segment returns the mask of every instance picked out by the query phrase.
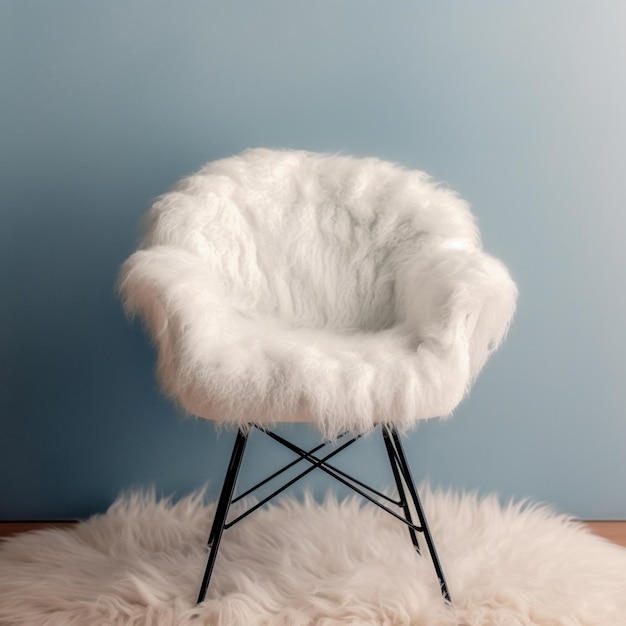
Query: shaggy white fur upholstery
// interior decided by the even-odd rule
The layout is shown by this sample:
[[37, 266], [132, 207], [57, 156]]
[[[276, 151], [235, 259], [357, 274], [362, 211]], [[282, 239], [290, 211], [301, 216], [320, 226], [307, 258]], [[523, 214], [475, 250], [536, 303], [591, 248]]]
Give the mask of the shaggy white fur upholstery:
[[503, 264], [482, 251], [478, 231], [467, 204], [452, 192], [430, 182], [426, 175], [375, 159], [360, 159], [295, 151], [257, 149], [207, 165], [159, 199], [148, 213], [142, 247], [125, 262], [119, 283], [127, 312], [141, 315], [158, 348], [158, 372], [163, 389], [192, 414], [223, 422], [264, 424], [281, 421], [312, 421], [330, 438], [343, 431], [363, 432], [384, 421], [403, 429], [420, 419], [448, 415], [458, 405], [486, 360], [504, 336], [515, 307], [516, 288]]
[[451, 610], [443, 603], [430, 562], [412, 551], [405, 526], [373, 506], [360, 507], [357, 500], [319, 504], [307, 499], [303, 505], [291, 500], [261, 510], [226, 532], [207, 601], [197, 608], [194, 604], [205, 557], [213, 507], [204, 506], [198, 496], [186, 498], [175, 505], [134, 494], [115, 503], [107, 513], [79, 525], [76, 529], [33, 532], [9, 540], [0, 550], [0, 624], [15, 626], [333, 626], [345, 625], [444, 626], [620, 626], [626, 625], [626, 550], [593, 536], [573, 521], [542, 508], [500, 507], [493, 496], [478, 502], [474, 497], [422, 492], [437, 546], [443, 560], [455, 605]]

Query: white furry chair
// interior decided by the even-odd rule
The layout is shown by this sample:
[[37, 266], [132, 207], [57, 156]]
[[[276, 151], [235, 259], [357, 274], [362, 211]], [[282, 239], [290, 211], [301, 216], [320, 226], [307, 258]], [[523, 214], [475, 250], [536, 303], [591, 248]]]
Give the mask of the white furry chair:
[[296, 151], [255, 150], [207, 165], [158, 199], [148, 214], [141, 248], [124, 263], [120, 285], [127, 312], [141, 315], [158, 349], [158, 374], [164, 391], [194, 415], [247, 428], [251, 424], [265, 428], [280, 421], [313, 422], [327, 440], [347, 431], [360, 435], [382, 424], [388, 438], [422, 419], [449, 415], [464, 397], [486, 360], [504, 337], [515, 307], [516, 288], [505, 267], [483, 251], [475, 221], [466, 203], [451, 191], [431, 183], [426, 175], [375, 159], [361, 159]]

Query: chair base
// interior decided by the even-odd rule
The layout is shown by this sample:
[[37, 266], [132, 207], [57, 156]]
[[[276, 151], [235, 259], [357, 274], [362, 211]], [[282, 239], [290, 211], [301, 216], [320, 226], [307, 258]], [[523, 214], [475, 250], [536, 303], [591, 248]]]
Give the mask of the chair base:
[[[405, 524], [416, 552], [420, 553], [418, 533], [423, 534], [439, 583], [443, 598], [451, 604], [451, 597], [426, 518], [397, 430], [393, 427], [382, 425], [381, 429], [386, 450], [397, 489], [398, 499], [393, 499], [331, 465], [328, 461], [358, 440], [360, 435], [352, 436], [331, 452], [321, 457], [315, 455], [328, 444], [323, 443], [306, 452], [301, 448], [272, 432], [257, 428], [267, 435], [296, 454], [298, 458], [236, 497], [233, 497], [238, 476], [248, 439], [248, 431], [240, 429], [237, 434], [208, 540], [209, 554], [197, 601], [199, 604], [205, 600], [224, 530], [228, 529], [243, 519], [315, 469], [320, 469]], [[231, 521], [227, 522], [230, 506], [302, 461], [309, 462], [309, 467], [284, 484]], [[380, 501], [388, 502], [401, 510], [402, 515]], [[411, 508], [411, 504], [416, 514], [419, 524], [414, 523]], [[349, 437], [345, 434], [338, 439]]]

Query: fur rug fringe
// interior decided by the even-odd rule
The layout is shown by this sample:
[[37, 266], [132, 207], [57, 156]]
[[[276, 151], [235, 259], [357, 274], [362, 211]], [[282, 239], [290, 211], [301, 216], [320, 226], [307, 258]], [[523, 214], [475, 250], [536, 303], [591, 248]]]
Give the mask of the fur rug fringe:
[[582, 525], [549, 509], [518, 502], [502, 507], [496, 498], [424, 491], [423, 500], [455, 603], [452, 609], [443, 604], [430, 560], [416, 556], [404, 526], [376, 508], [351, 498], [340, 502], [330, 497], [321, 505], [308, 496], [302, 501], [287, 499], [259, 511], [226, 532], [207, 601], [197, 608], [194, 604], [206, 556], [206, 543], [214, 507], [205, 503], [200, 492], [178, 501], [158, 500], [153, 493], [130, 493], [117, 500], [105, 514], [91, 518], [72, 529], [32, 532], [9, 539], [0, 548], [0, 624], [18, 626], [128, 625], [133, 626], [375, 625], [448, 626], [626, 626], [626, 551], [590, 534]]

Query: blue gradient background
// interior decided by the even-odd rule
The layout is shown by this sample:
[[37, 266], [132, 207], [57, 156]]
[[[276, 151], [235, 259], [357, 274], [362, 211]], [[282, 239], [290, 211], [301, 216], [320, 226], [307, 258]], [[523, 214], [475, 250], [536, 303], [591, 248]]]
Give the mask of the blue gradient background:
[[[4, 0], [0, 5], [0, 507], [0, 519], [77, 518], [104, 510], [122, 489], [153, 484], [159, 493], [181, 495], [209, 480], [213, 496], [223, 476], [233, 433], [216, 433], [211, 423], [182, 418], [159, 394], [153, 375], [154, 354], [139, 325], [126, 322], [113, 292], [118, 267], [135, 247], [140, 219], [154, 197], [205, 162], [254, 146], [287, 147], [378, 156], [430, 172], [466, 196], [478, 217], [487, 249], [507, 262], [520, 288], [519, 309], [507, 343], [486, 367], [473, 392], [450, 420], [424, 423], [405, 443], [417, 477], [443, 487], [501, 493], [503, 499], [529, 497], [586, 519], [626, 518], [625, 270], [626, 102], [626, 4], [607, 0], [374, 2], [369, 0], [163, 1]], [[378, 441], [370, 436], [343, 464], [381, 487], [390, 483]], [[256, 435], [243, 471], [244, 484], [287, 455]], [[314, 439], [300, 426], [292, 433], [304, 443]], [[321, 477], [311, 485], [319, 496], [329, 487]]]

